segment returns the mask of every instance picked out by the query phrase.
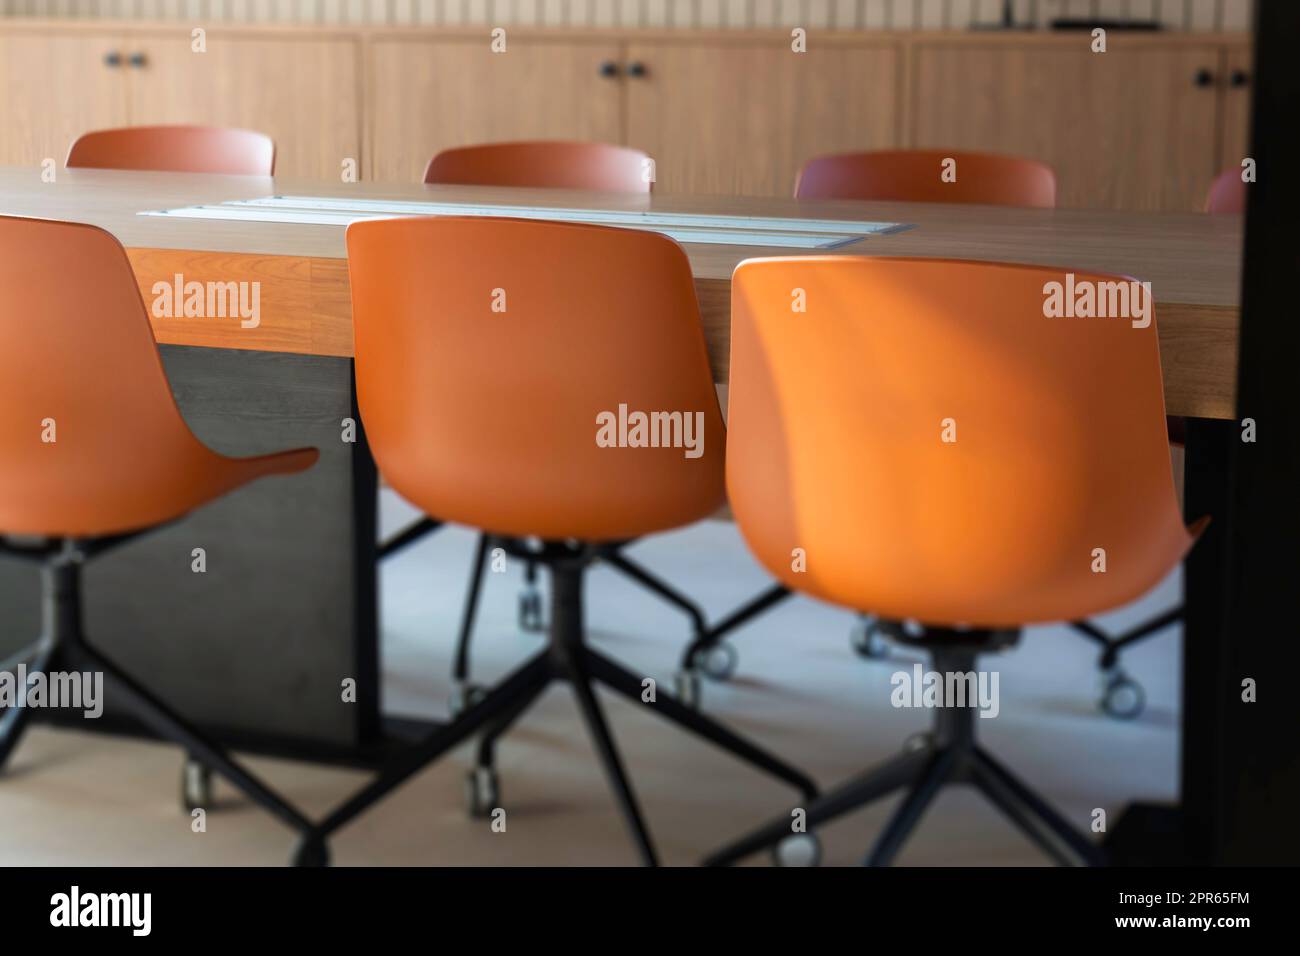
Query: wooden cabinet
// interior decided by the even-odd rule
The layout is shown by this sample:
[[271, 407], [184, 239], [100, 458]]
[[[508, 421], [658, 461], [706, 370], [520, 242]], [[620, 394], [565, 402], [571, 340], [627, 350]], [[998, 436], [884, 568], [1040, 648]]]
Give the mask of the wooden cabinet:
[[6, 31], [0, 34], [0, 163], [15, 165], [38, 164], [49, 158], [60, 168], [74, 139], [86, 130], [123, 125], [127, 120], [126, 106], [118, 80], [122, 68], [107, 65], [105, 58], [121, 49], [122, 37], [110, 32], [50, 32]]
[[206, 53], [191, 52], [189, 28], [132, 29], [121, 33], [47, 27], [0, 31], [0, 163], [25, 164], [52, 158], [61, 166], [72, 141], [84, 131], [111, 127], [165, 123], [188, 123], [237, 126], [265, 131], [276, 140], [278, 173], [336, 179], [346, 158], [361, 160], [361, 104], [359, 86], [359, 39], [287, 34], [264, 37], [246, 33], [208, 31]]
[[1107, 53], [1092, 53], [1087, 34], [814, 33], [800, 54], [783, 32], [510, 30], [502, 53], [485, 29], [223, 27], [207, 31], [206, 53], [192, 52], [189, 25], [4, 23], [0, 24], [0, 163], [62, 162], [74, 136], [94, 128], [151, 123], [197, 123], [248, 127], [268, 132], [278, 143], [277, 173], [335, 180], [351, 158], [368, 179], [412, 182], [440, 149], [472, 143], [525, 139], [574, 139], [622, 143], [645, 150], [655, 159], [656, 189], [666, 193], [789, 195], [798, 167], [816, 154], [910, 146], [992, 151], [1038, 157], [1057, 170], [1062, 206], [1144, 210], [1197, 210], [1214, 175], [1248, 155], [1251, 55], [1244, 36], [1198, 35], [1112, 36]]
[[1107, 53], [1091, 53], [1086, 35], [1072, 38], [1049, 37], [1033, 44], [991, 41], [918, 42], [914, 54], [908, 117], [913, 145], [1019, 154], [1048, 162], [1058, 173], [1060, 206], [1139, 210], [1199, 210], [1217, 166], [1220, 47], [1213, 44], [1120, 42], [1113, 37]]
[[647, 151], [656, 163], [656, 188], [664, 191], [736, 195], [791, 195], [797, 170], [806, 160], [821, 153], [897, 146], [899, 52], [892, 43], [813, 42], [804, 54], [791, 51], [789, 38], [696, 42], [688, 38], [628, 43], [626, 58], [627, 144]]
[[247, 33], [207, 32], [205, 53], [192, 52], [188, 29], [134, 35], [127, 46], [126, 92], [130, 121], [133, 125], [185, 123], [251, 128], [268, 134], [277, 142], [276, 172], [283, 175], [338, 180], [348, 158], [361, 164], [360, 42], [355, 38], [284, 34], [261, 37]]
[[505, 52], [493, 53], [487, 34], [441, 39], [375, 38], [369, 45], [367, 59], [368, 153], [371, 179], [408, 182], [419, 180], [431, 156], [444, 148], [475, 143], [536, 139], [567, 139], [618, 142], [622, 139], [622, 86], [616, 72], [620, 58], [620, 44], [608, 39], [562, 39], [512, 33]]
[[1235, 44], [1227, 47], [1224, 52], [1221, 146], [1217, 165], [1222, 169], [1240, 165], [1242, 160], [1250, 155], [1250, 140], [1251, 92], [1253, 81], [1253, 60], [1250, 48], [1244, 44]]

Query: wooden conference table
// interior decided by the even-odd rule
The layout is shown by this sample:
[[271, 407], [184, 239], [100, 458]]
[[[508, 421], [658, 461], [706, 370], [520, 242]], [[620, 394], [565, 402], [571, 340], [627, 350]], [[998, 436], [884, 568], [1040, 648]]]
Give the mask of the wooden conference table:
[[[1177, 416], [1233, 417], [1241, 219], [1193, 214], [1138, 214], [1101, 211], [1047, 211], [925, 204], [804, 201], [789, 199], [654, 196], [648, 199], [565, 191], [356, 183], [59, 169], [57, 183], [42, 184], [30, 168], [0, 168], [0, 213], [86, 221], [107, 228], [127, 247], [147, 302], [153, 283], [183, 273], [187, 281], [261, 281], [263, 319], [257, 329], [245, 329], [235, 320], [157, 319], [154, 324], [159, 343], [350, 358], [352, 340], [344, 229], [339, 226], [143, 217], [138, 212], [276, 195], [511, 204], [535, 206], [900, 222], [915, 228], [831, 250], [834, 254], [944, 257], [1034, 263], [1125, 274], [1151, 282], [1156, 302], [1168, 414]], [[802, 253], [792, 249], [684, 243], [695, 277], [716, 380], [726, 383], [730, 325], [729, 286], [733, 268], [746, 257]]]
[[[281, 194], [346, 199], [499, 203], [545, 207], [896, 222], [913, 227], [834, 249], [835, 254], [946, 257], [1026, 262], [1131, 275], [1153, 283], [1168, 413], [1189, 417], [1188, 514], [1213, 513], [1220, 501], [1226, 421], [1234, 418], [1241, 225], [1238, 217], [745, 198], [627, 197], [573, 192], [379, 184], [59, 169], [56, 183], [43, 183], [38, 168], [2, 168], [0, 172], [0, 213], [91, 222], [112, 232], [126, 247], [147, 304], [157, 281], [260, 282], [260, 319], [256, 328], [243, 328], [239, 318], [154, 318], [154, 326], [178, 402], [197, 435], [225, 453], [249, 453], [312, 443], [323, 449], [320, 464], [306, 475], [256, 484], [89, 567], [88, 614], [98, 642], [197, 720], [239, 744], [305, 755], [358, 755], [381, 739], [375, 545], [375, 474], [364, 440], [351, 445], [341, 440], [342, 420], [356, 417], [351, 378], [352, 341], [344, 232], [342, 225], [150, 217], [138, 213]], [[745, 257], [796, 253], [782, 248], [684, 243], [695, 277], [716, 380], [727, 381], [730, 274]], [[0, 596], [6, 615], [0, 658], [36, 633], [36, 590], [23, 567], [0, 563]], [[1189, 562], [1188, 695], [1196, 694], [1196, 614], [1214, 612], [1214, 598], [1196, 594], [1197, 561], [1212, 581], [1217, 546], [1210, 533]], [[357, 704], [340, 705], [341, 681], [355, 677], [361, 692]], [[190, 571], [194, 547], [206, 548], [207, 573]], [[430, 623], [430, 638], [455, 631], [451, 621]]]

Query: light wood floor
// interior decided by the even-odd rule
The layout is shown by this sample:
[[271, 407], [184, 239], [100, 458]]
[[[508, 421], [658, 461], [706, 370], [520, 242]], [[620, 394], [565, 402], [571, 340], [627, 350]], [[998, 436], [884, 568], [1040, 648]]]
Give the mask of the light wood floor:
[[[0, 864], [281, 865], [294, 839], [290, 832], [220, 783], [205, 833], [195, 834], [177, 802], [179, 755], [172, 747], [39, 727], [29, 734], [0, 779]], [[333, 838], [334, 861], [343, 865], [621, 865], [636, 862], [566, 689], [557, 686], [505, 741], [499, 752], [507, 832], [494, 834], [486, 821], [470, 820], [463, 809], [463, 778], [471, 756], [466, 748], [420, 776]], [[1169, 799], [1176, 795], [1179, 649], [1176, 630], [1144, 643], [1128, 655], [1127, 667], [1147, 688], [1147, 711], [1134, 722], [1116, 722], [1095, 710], [1099, 682], [1091, 647], [1058, 627], [1029, 630], [1017, 648], [986, 665], [1000, 671], [1001, 715], [978, 723], [986, 744], [1083, 827], [1096, 807], [1106, 808], [1111, 823], [1131, 799]], [[907, 735], [925, 727], [928, 713], [890, 707], [890, 674], [912, 663], [859, 660], [848, 648], [849, 613], [796, 598], [734, 635], [741, 667], [733, 683], [705, 685], [706, 710], [832, 785], [895, 753]], [[673, 729], [639, 707], [606, 697], [604, 701], [666, 863], [684, 865], [785, 808], [793, 793]], [[445, 714], [452, 642], [473, 537], [458, 528], [432, 537], [389, 563], [383, 581], [386, 691], [390, 712]], [[733, 524], [710, 522], [637, 544], [630, 553], [698, 598], [718, 616], [763, 588], [768, 581], [748, 556]], [[668, 688], [687, 630], [683, 617], [602, 568], [590, 580], [589, 620], [593, 639], [604, 651]], [[959, 787], [939, 797], [899, 860], [915, 865], [1039, 864], [1039, 854], [973, 793]], [[513, 627], [518, 573], [489, 575], [474, 661], [483, 679], [495, 678], [540, 644]], [[253, 757], [248, 762], [312, 815], [322, 814], [366, 780], [365, 773]], [[829, 864], [856, 864], [893, 807], [891, 800], [846, 818], [821, 832]], [[1117, 626], [1177, 602], [1176, 577], [1139, 604], [1103, 621]], [[399, 525], [408, 511], [388, 497], [384, 522]]]

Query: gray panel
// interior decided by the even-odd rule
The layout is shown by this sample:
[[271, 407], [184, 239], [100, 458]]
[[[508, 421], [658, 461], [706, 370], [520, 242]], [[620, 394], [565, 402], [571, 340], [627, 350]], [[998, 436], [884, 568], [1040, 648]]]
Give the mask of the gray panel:
[[[90, 641], [200, 726], [352, 747], [365, 720], [362, 708], [379, 706], [371, 693], [363, 704], [344, 704], [339, 697], [341, 680], [358, 676], [357, 589], [354, 577], [353, 445], [341, 441], [341, 420], [351, 415], [351, 360], [220, 349], [162, 346], [161, 352], [179, 407], [196, 435], [220, 453], [248, 455], [314, 444], [322, 453], [317, 466], [300, 475], [262, 479], [206, 506], [180, 522], [129, 543], [91, 562], [86, 569], [85, 622]], [[36, 574], [31, 566], [0, 559], [0, 656], [23, 645], [38, 630]], [[205, 548], [207, 573], [193, 573], [191, 551]]]

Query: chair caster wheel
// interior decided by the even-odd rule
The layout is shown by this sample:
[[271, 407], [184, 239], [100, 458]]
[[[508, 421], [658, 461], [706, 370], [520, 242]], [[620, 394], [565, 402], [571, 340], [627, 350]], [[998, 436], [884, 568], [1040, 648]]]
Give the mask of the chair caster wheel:
[[699, 673], [693, 669], [679, 671], [675, 676], [674, 681], [676, 696], [682, 704], [692, 709], [698, 710], [701, 705], [702, 688]]
[[453, 718], [458, 716], [482, 700], [486, 695], [486, 689], [473, 683], [466, 682], [458, 684], [452, 693], [449, 703], [449, 708]]
[[314, 834], [303, 834], [295, 846], [292, 856], [292, 865], [296, 867], [324, 867], [329, 865], [330, 861], [329, 849], [324, 838]]
[[181, 781], [181, 805], [186, 814], [192, 814], [195, 809], [204, 809], [209, 807], [212, 801], [212, 772], [207, 766], [192, 758], [187, 758], [182, 768]]
[[527, 585], [521, 590], [518, 600], [518, 625], [521, 630], [531, 633], [538, 633], [545, 630], [542, 612], [542, 596], [540, 590], [532, 585]]
[[814, 833], [800, 833], [788, 835], [770, 849], [773, 864], [780, 867], [814, 867], [820, 865], [822, 854], [820, 841]]
[[880, 627], [879, 620], [875, 615], [860, 615], [850, 634], [850, 641], [854, 650], [859, 656], [869, 659], [883, 659], [889, 657], [890, 646]]
[[466, 798], [467, 810], [471, 818], [487, 818], [500, 806], [500, 793], [498, 777], [493, 767], [477, 766], [466, 775]]
[[1111, 717], [1119, 719], [1133, 719], [1141, 713], [1145, 706], [1145, 694], [1140, 684], [1119, 669], [1114, 669], [1105, 676], [1102, 696], [1099, 702], [1100, 708]]
[[693, 657], [695, 667], [713, 681], [727, 681], [734, 675], [738, 665], [738, 651], [730, 642], [722, 641], [700, 649]]

